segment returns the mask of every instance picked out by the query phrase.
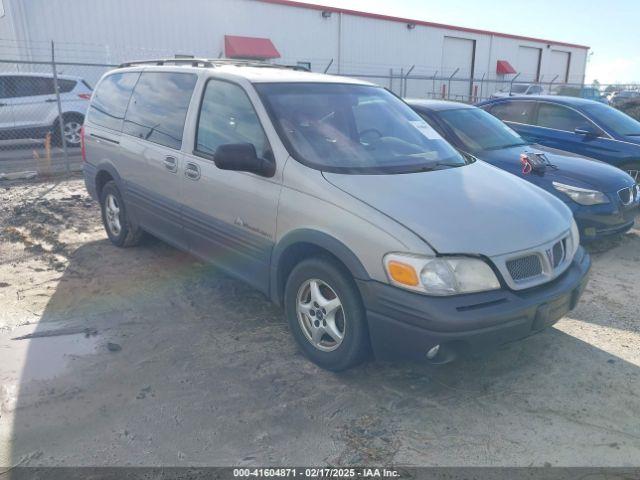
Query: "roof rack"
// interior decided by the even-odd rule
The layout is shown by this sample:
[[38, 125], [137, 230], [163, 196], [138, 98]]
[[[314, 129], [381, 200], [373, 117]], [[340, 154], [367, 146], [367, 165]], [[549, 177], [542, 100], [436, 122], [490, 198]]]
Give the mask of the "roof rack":
[[142, 65], [154, 65], [158, 66], [169, 65], [189, 65], [195, 67], [202, 67], [209, 68], [214, 66], [208, 59], [184, 58], [169, 58], [167, 59], [154, 59], [125, 62], [119, 65], [118, 68], [123, 68]]
[[185, 65], [204, 68], [213, 68], [217, 66], [228, 65], [243, 66], [263, 68], [273, 68], [288, 69], [309, 72], [307, 68], [297, 65], [286, 65], [274, 64], [258, 60], [242, 59], [220, 58], [214, 59], [183, 57], [178, 58], [156, 59], [144, 60], [125, 62], [119, 65], [118, 68], [123, 68], [135, 66], [150, 65], [158, 66], [171, 65]]

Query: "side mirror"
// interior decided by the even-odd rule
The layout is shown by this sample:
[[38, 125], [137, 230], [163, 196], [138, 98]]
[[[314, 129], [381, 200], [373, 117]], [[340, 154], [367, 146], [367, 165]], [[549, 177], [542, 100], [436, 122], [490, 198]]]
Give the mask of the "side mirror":
[[597, 129], [588, 127], [582, 128], [579, 127], [574, 130], [575, 134], [584, 136], [590, 138], [594, 138], [600, 136], [601, 132]]
[[267, 159], [259, 158], [253, 145], [249, 143], [239, 143], [237, 144], [229, 144], [221, 145], [217, 148], [213, 158], [215, 165], [221, 170], [244, 171], [267, 177], [272, 177], [275, 173], [275, 162], [271, 159]]

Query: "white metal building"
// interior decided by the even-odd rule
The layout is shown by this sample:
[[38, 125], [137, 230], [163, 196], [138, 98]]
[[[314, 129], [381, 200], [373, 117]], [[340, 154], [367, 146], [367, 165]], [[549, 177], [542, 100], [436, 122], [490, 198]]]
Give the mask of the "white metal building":
[[427, 87], [438, 93], [448, 88], [458, 94], [472, 96], [481, 80], [510, 80], [518, 74], [517, 81], [534, 81], [562, 83], [583, 83], [589, 47], [574, 44], [407, 19], [281, 0], [2, 0], [5, 14], [0, 19], [0, 58], [40, 60], [47, 57], [50, 40], [56, 41], [58, 59], [115, 63], [127, 60], [181, 54], [211, 57], [227, 56], [273, 58], [280, 63], [308, 65], [313, 70], [359, 76], [398, 90], [401, 73], [417, 79], [406, 82], [406, 95], [420, 96]]

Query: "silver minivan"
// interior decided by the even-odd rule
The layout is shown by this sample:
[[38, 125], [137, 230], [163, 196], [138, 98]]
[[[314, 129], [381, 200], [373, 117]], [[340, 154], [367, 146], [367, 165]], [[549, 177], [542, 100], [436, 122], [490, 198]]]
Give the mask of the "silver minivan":
[[94, 91], [83, 132], [84, 173], [87, 189], [100, 203], [107, 236], [117, 247], [137, 245], [144, 231], [212, 263], [254, 286], [283, 308], [294, 338], [308, 358], [326, 369], [341, 370], [357, 364], [373, 352], [377, 358], [402, 357], [441, 363], [528, 336], [554, 323], [575, 306], [586, 284], [591, 259], [581, 247], [571, 212], [560, 200], [531, 184], [455, 150], [401, 100], [383, 88], [362, 81], [249, 62], [188, 59], [129, 63], [104, 75]]

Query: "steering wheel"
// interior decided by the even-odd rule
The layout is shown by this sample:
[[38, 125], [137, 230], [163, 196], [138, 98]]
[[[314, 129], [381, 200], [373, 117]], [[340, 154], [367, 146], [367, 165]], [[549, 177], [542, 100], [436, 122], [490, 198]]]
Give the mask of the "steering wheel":
[[383, 134], [378, 130], [374, 128], [369, 128], [359, 132], [360, 141], [361, 140], [362, 141], [365, 136], [369, 134], [374, 134], [378, 137], [371, 140], [377, 140], [383, 137]]

